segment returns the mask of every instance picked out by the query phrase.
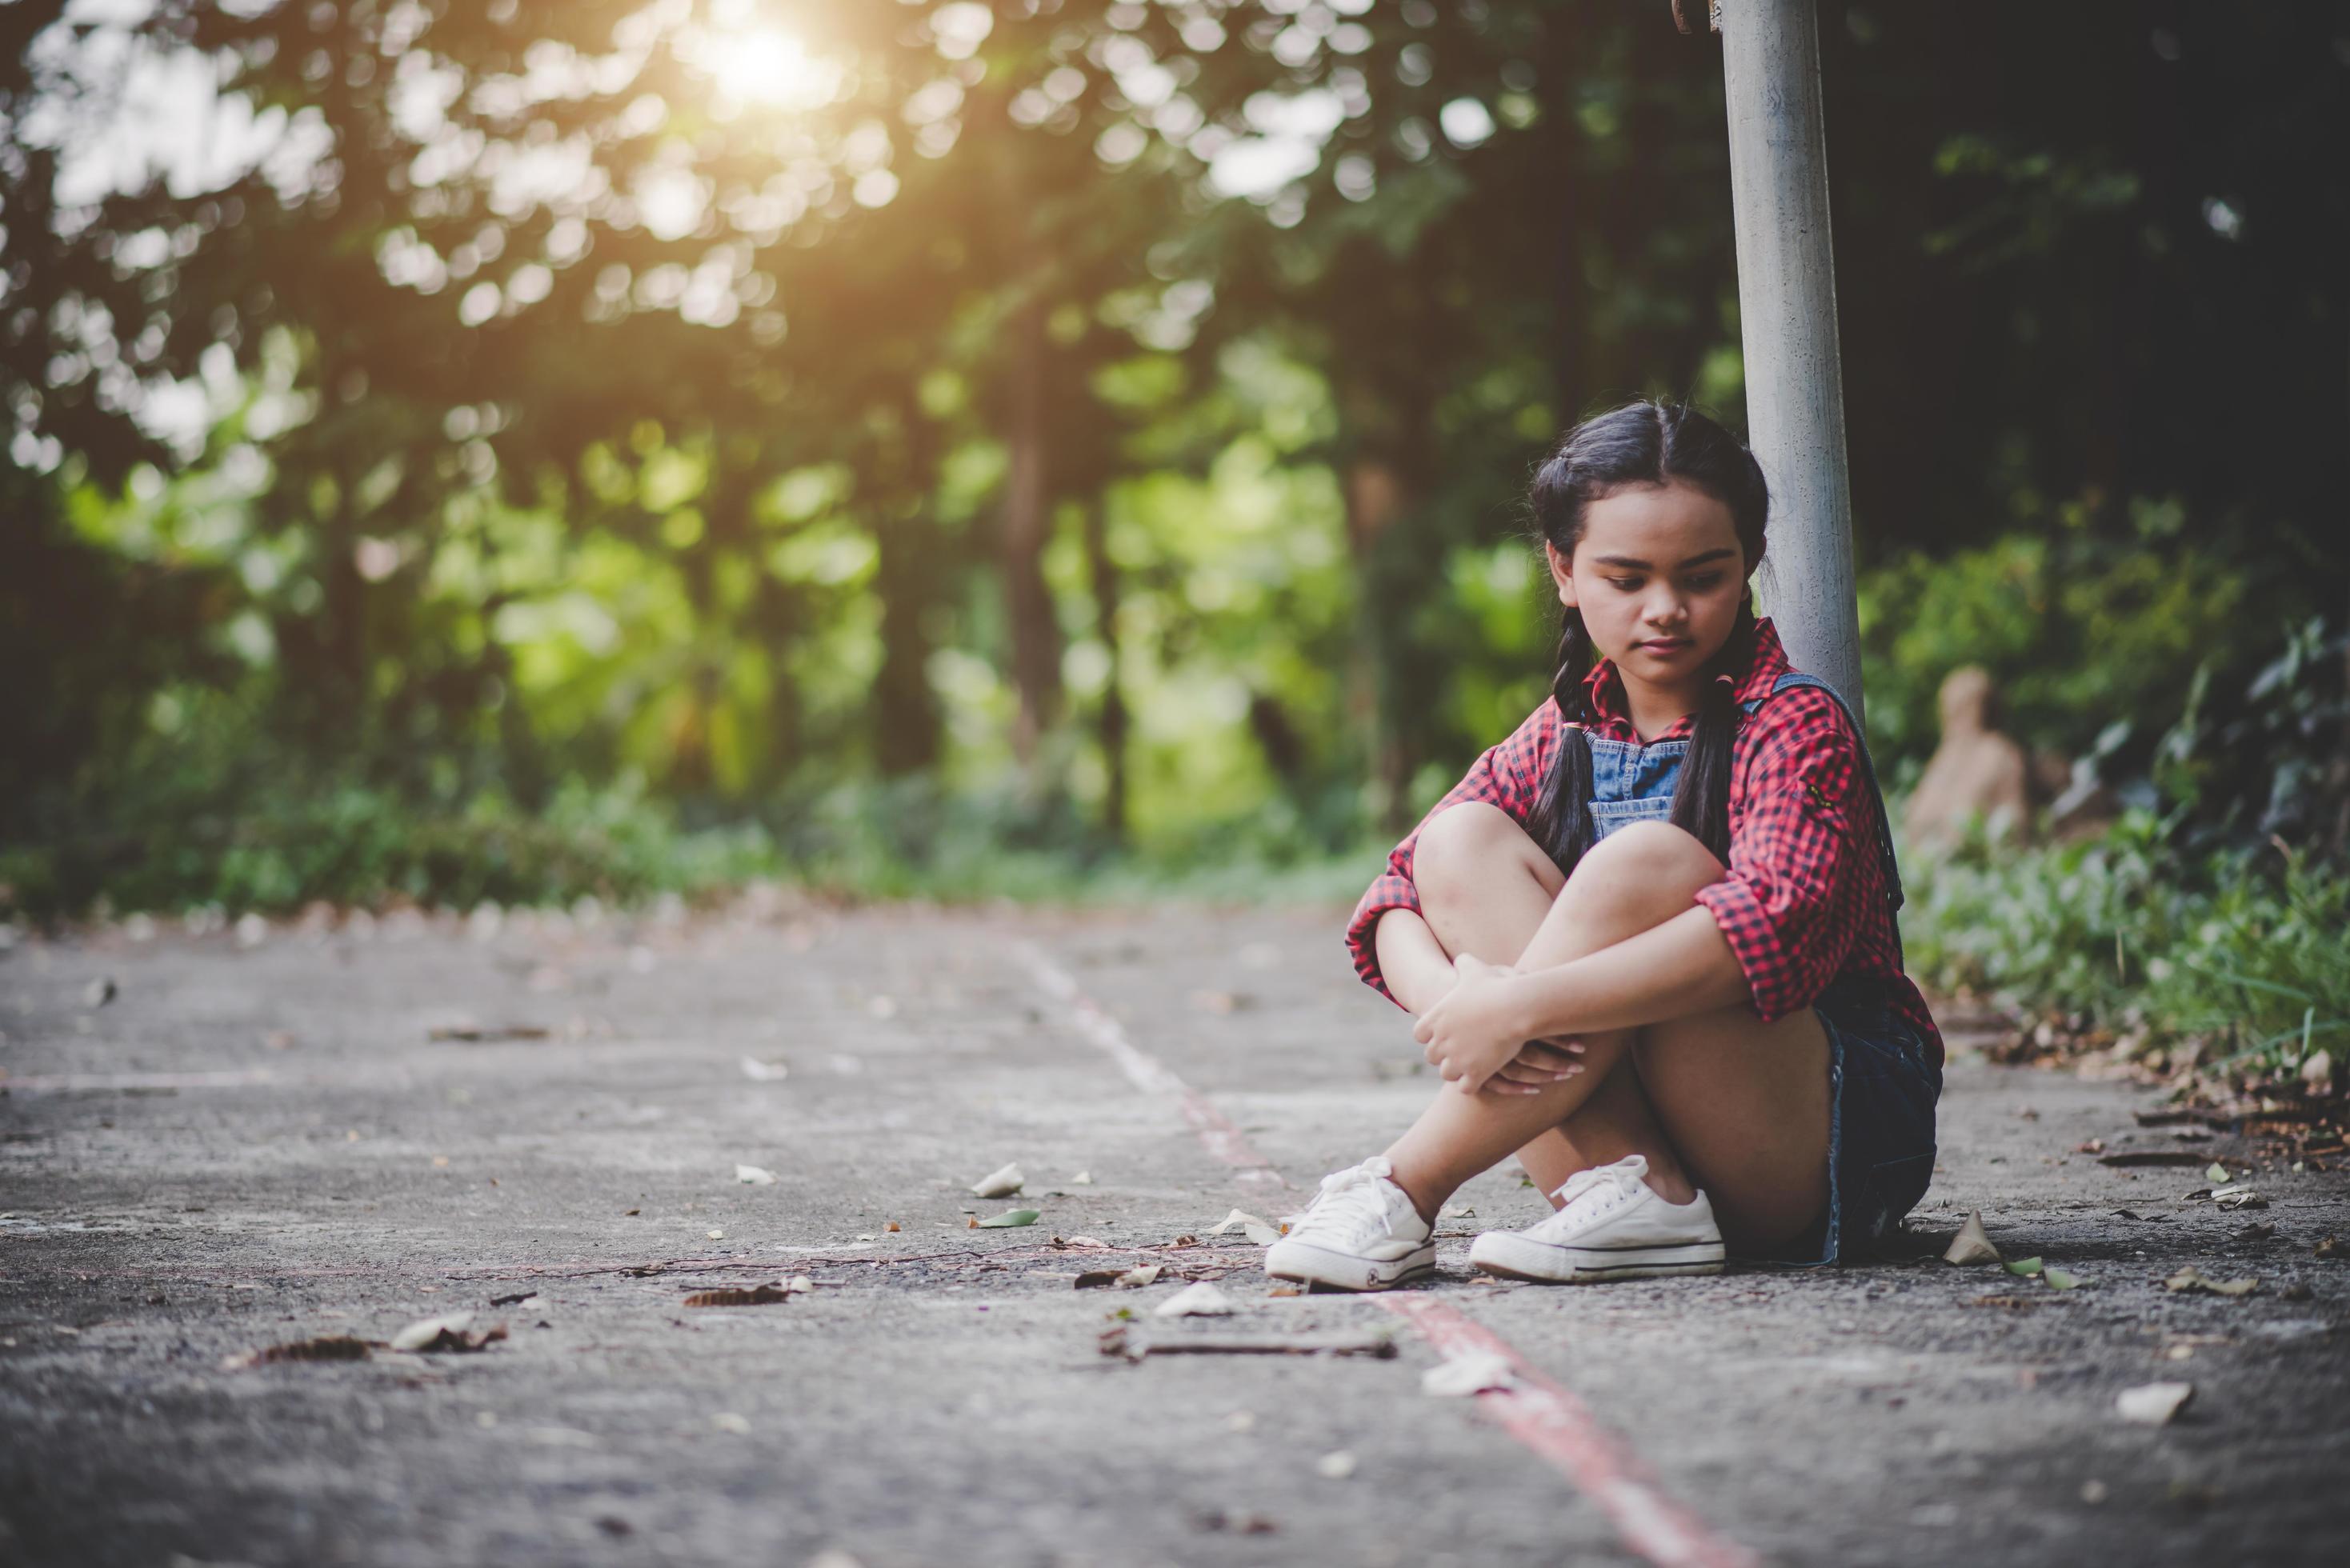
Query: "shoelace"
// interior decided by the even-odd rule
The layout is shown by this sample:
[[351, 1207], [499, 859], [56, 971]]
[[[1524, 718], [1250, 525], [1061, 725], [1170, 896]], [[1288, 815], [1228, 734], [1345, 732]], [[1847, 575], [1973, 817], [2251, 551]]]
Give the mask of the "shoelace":
[[1368, 1221], [1381, 1234], [1392, 1233], [1386, 1202], [1377, 1188], [1378, 1176], [1361, 1165], [1322, 1177], [1316, 1195], [1305, 1210], [1284, 1219], [1293, 1237], [1309, 1226], [1349, 1235], [1358, 1233]]
[[1586, 1169], [1574, 1174], [1557, 1192], [1562, 1203], [1555, 1214], [1546, 1218], [1542, 1223], [1547, 1225], [1553, 1220], [1563, 1220], [1574, 1209], [1577, 1199], [1585, 1194], [1605, 1186], [1612, 1186], [1619, 1199], [1630, 1197], [1644, 1184], [1638, 1173], [1619, 1166], [1612, 1165]]

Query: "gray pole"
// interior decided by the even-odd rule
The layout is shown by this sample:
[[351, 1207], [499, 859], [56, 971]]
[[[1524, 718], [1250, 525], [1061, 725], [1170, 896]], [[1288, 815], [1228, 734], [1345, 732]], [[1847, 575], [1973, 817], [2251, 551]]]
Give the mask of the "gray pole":
[[1794, 666], [1827, 680], [1857, 711], [1862, 696], [1845, 425], [1832, 257], [1815, 0], [1721, 0], [1716, 10], [1723, 56], [1750, 441], [1769, 482], [1772, 502], [1768, 548], [1760, 576], [1762, 607], [1774, 618]]

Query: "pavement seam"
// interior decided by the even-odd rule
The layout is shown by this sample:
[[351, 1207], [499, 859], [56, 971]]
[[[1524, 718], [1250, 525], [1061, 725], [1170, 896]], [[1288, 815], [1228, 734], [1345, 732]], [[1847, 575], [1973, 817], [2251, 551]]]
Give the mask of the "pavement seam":
[[1238, 1180], [1289, 1189], [1291, 1183], [1247, 1139], [1239, 1127], [1157, 1057], [1133, 1044], [1117, 1020], [1085, 993], [1071, 974], [1052, 961], [1035, 942], [1024, 940], [1014, 943], [1016, 956], [1045, 992], [1068, 1008], [1080, 1033], [1116, 1062], [1128, 1080], [1143, 1091], [1175, 1099], [1184, 1120], [1211, 1154], [1233, 1169]]

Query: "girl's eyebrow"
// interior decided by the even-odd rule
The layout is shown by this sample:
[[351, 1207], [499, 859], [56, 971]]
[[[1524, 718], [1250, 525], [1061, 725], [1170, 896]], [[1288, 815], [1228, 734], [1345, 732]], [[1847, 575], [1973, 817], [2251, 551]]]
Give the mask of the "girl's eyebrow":
[[[1686, 569], [1735, 555], [1736, 551], [1731, 547], [1721, 547], [1690, 556], [1678, 563], [1678, 569]], [[1618, 556], [1606, 556], [1597, 558], [1596, 565], [1629, 569], [1645, 570], [1652, 569], [1651, 563], [1641, 559]]]

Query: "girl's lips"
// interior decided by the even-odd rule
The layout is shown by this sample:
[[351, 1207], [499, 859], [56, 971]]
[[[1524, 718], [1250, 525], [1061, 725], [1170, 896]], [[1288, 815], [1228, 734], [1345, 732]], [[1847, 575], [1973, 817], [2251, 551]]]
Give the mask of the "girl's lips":
[[1690, 646], [1690, 640], [1684, 639], [1660, 639], [1644, 640], [1635, 645], [1653, 656], [1665, 656], [1678, 652]]

